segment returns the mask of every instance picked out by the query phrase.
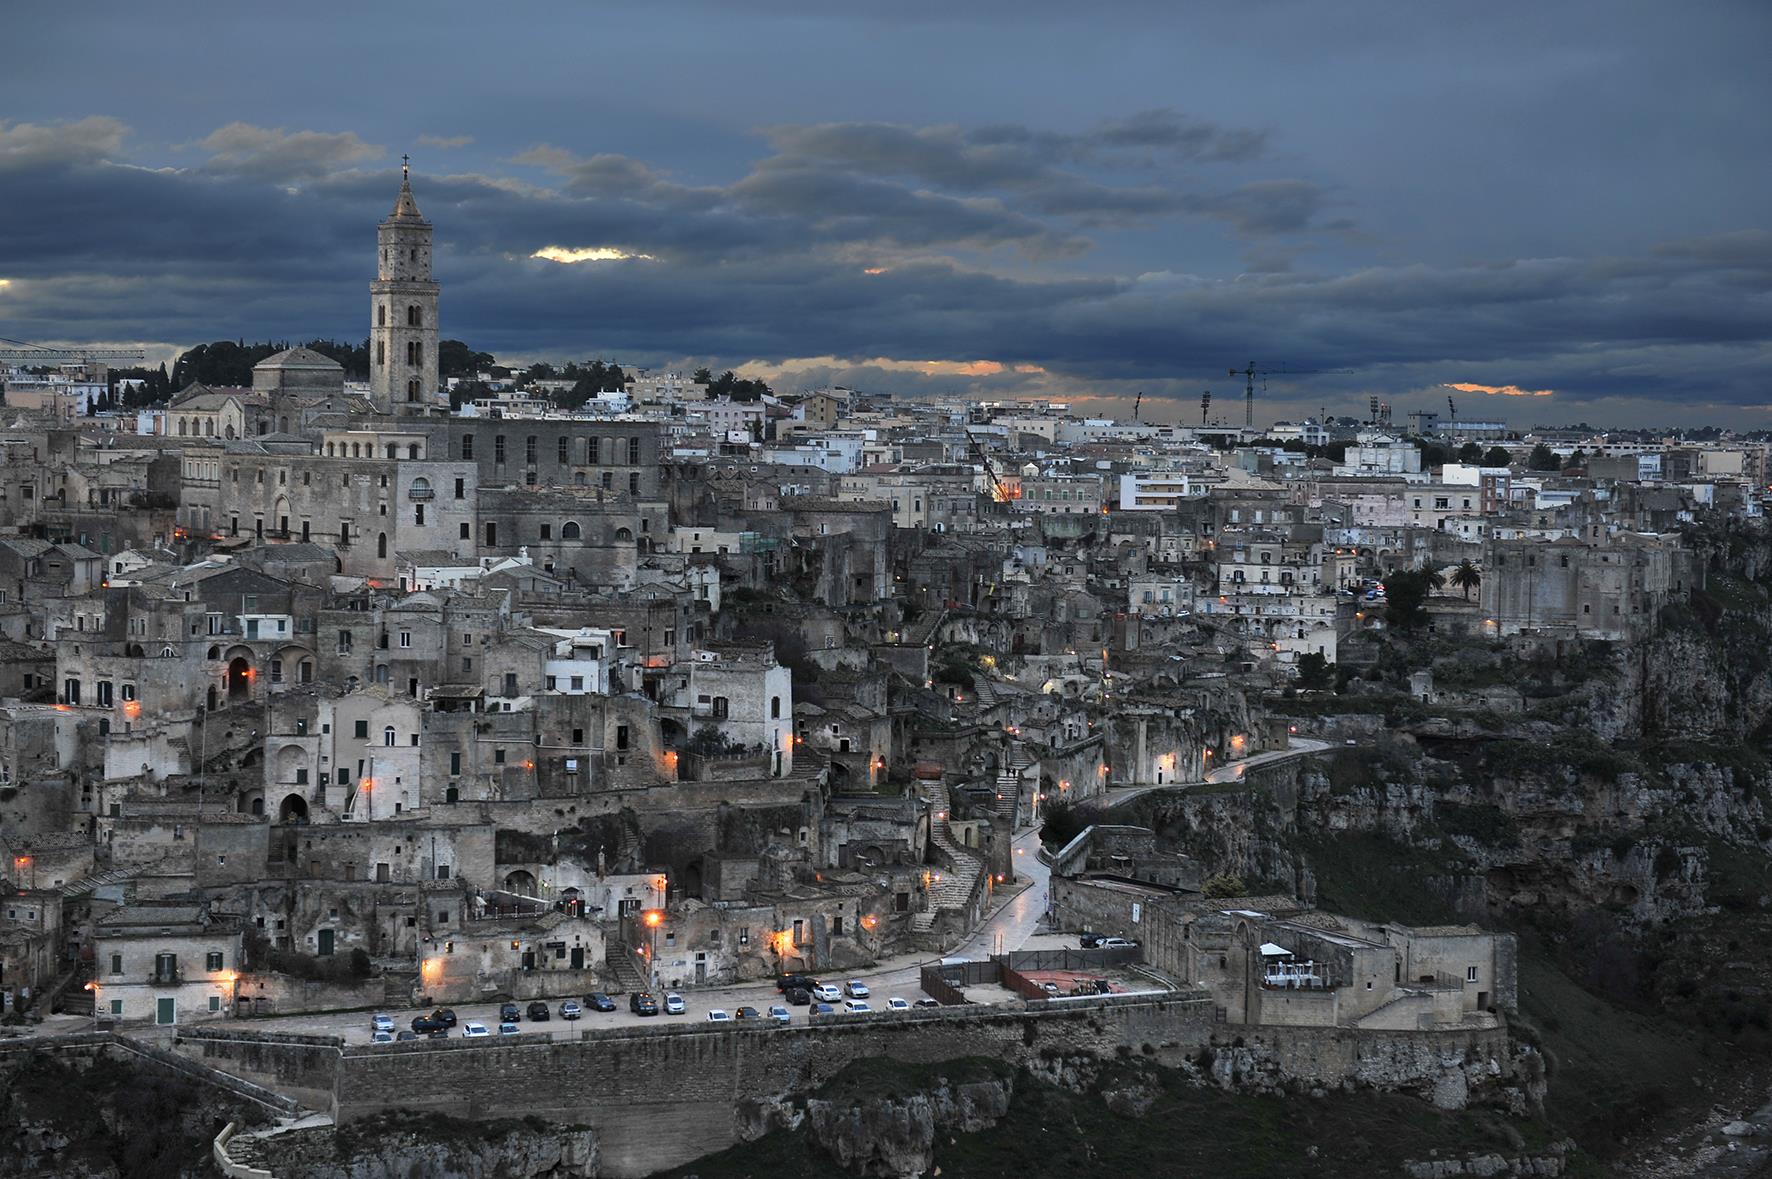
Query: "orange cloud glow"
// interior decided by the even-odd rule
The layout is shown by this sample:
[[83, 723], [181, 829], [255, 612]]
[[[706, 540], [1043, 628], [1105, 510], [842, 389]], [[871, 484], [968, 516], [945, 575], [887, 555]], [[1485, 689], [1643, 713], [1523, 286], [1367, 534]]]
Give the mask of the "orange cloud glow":
[[569, 248], [550, 244], [533, 252], [529, 257], [564, 264], [575, 264], [585, 262], [618, 261], [631, 259], [652, 260], [652, 255], [629, 252], [613, 247], [602, 246], [598, 247]]
[[1528, 390], [1514, 385], [1500, 386], [1493, 386], [1471, 383], [1446, 383], [1443, 387], [1467, 393], [1481, 393], [1487, 395], [1499, 395], [1513, 397], [1551, 397], [1554, 391], [1549, 389], [1539, 390]]
[[864, 269], [863, 273], [872, 276], [879, 275], [885, 273], [886, 267], [869, 267]]

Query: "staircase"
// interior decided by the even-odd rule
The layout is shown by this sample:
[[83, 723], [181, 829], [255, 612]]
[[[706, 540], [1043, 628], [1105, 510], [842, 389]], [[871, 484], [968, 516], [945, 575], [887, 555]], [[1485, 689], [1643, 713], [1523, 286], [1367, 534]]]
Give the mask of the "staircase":
[[930, 889], [926, 907], [911, 917], [910, 928], [914, 933], [925, 934], [933, 930], [941, 909], [962, 909], [970, 898], [984, 867], [984, 862], [977, 852], [960, 844], [952, 835], [947, 817], [950, 813], [951, 798], [944, 782], [935, 786], [930, 800], [932, 808], [931, 840], [939, 852], [938, 860], [944, 865]]
[[609, 941], [606, 946], [606, 963], [617, 993], [646, 991], [650, 988], [645, 974], [638, 965], [636, 952], [624, 942], [620, 941]]

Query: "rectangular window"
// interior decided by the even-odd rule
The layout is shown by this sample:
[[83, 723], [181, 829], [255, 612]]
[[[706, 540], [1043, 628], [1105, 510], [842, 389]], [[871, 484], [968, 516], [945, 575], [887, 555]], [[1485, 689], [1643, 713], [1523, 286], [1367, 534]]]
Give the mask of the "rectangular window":
[[629, 748], [629, 726], [625, 725], [618, 725], [616, 731], [616, 749], [624, 751]]
[[206, 956], [206, 970], [212, 972], [224, 969], [224, 954], [219, 951], [211, 951]]
[[502, 464], [505, 460], [505, 436], [501, 434], [494, 437], [494, 462]]
[[474, 456], [474, 434], [464, 434], [461, 439], [461, 458], [465, 460], [471, 460]]
[[1466, 982], [1474, 982], [1478, 981], [1478, 967], [1474, 965], [1467, 967]]
[[569, 439], [563, 435], [557, 439], [557, 461], [561, 464], [565, 464], [569, 462]]
[[412, 639], [411, 632], [403, 630], [399, 636], [399, 646], [402, 648], [410, 648], [412, 645]]
[[123, 971], [123, 956], [119, 953], [112, 953], [110, 961], [110, 973], [114, 975], [120, 975]]
[[368, 720], [358, 720], [354, 722], [354, 736], [358, 739], [368, 739]]
[[450, 755], [450, 775], [459, 775], [461, 771], [461, 754], [453, 751]]
[[628, 465], [638, 465], [641, 461], [641, 440], [637, 437], [628, 439], [627, 454]]
[[537, 436], [531, 435], [526, 437], [525, 446], [525, 464], [532, 465], [537, 462]]

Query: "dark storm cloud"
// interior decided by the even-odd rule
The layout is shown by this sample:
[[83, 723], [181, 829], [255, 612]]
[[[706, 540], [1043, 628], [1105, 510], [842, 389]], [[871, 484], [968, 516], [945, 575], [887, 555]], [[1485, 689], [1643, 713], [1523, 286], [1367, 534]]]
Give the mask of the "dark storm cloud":
[[[1235, 398], [1225, 367], [1245, 360], [1350, 373], [1274, 381], [1273, 402], [1463, 383], [1555, 389], [1558, 410], [1639, 397], [1756, 405], [1771, 401], [1772, 235], [1761, 229], [1666, 238], [1631, 251], [1451, 264], [1399, 263], [1300, 270], [1301, 251], [1332, 223], [1327, 188], [1308, 180], [1239, 176], [1234, 133], [1189, 131], [1184, 120], [1132, 120], [1070, 135], [1000, 125], [985, 131], [848, 123], [768, 130], [766, 153], [725, 182], [683, 180], [650, 161], [536, 145], [509, 158], [530, 179], [494, 171], [414, 177], [419, 203], [437, 227], [444, 331], [506, 355], [612, 356], [636, 365], [692, 357], [727, 366], [755, 360], [807, 378], [839, 371], [913, 387], [1001, 391], [1146, 390], [1193, 400], [1203, 386]], [[388, 212], [399, 179], [382, 148], [355, 134], [227, 125], [176, 151], [131, 150], [135, 137], [118, 120], [96, 117], [58, 125], [0, 125], [0, 315], [15, 338], [160, 340], [183, 344], [225, 336], [363, 335], [376, 222]], [[1218, 223], [1270, 250], [1240, 276], [1098, 264], [1089, 233], [1168, 218]], [[1128, 149], [1233, 171], [1207, 187], [1088, 171], [1084, 156]], [[563, 265], [531, 257], [543, 247], [616, 249], [648, 258]], [[941, 361], [924, 377], [901, 365]]]

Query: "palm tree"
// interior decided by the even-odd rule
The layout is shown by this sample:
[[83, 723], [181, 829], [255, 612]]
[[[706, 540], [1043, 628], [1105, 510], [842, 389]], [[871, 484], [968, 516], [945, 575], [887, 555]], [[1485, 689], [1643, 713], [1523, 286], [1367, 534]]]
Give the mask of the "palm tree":
[[1450, 583], [1463, 591], [1464, 597], [1468, 601], [1470, 591], [1480, 586], [1482, 579], [1481, 572], [1470, 559], [1464, 558], [1450, 576]]
[[1444, 588], [1447, 579], [1434, 567], [1424, 564], [1418, 571], [1427, 586], [1436, 591]]

